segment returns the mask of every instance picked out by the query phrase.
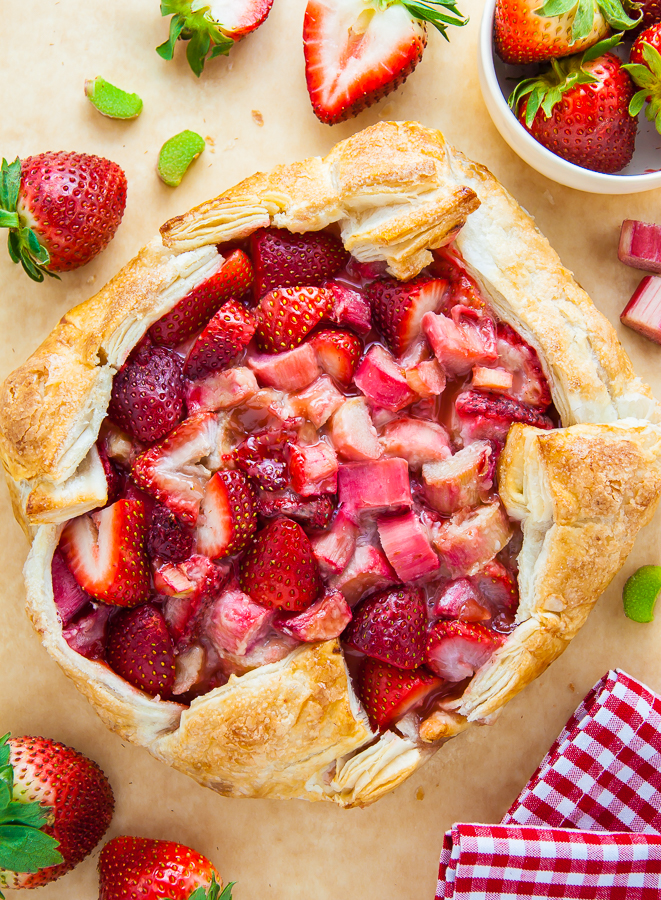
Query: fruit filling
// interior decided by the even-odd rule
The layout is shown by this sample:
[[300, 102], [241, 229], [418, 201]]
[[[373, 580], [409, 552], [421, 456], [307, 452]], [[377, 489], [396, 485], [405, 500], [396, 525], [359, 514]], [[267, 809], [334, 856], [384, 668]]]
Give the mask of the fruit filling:
[[436, 251], [433, 265], [407, 284], [388, 277], [382, 265], [354, 260], [331, 231], [299, 235], [263, 228], [238, 247], [219, 247], [218, 268], [150, 329], [115, 377], [110, 405], [97, 444], [109, 484], [107, 505], [66, 523], [52, 565], [54, 597], [66, 641], [75, 652], [106, 665], [134, 687], [155, 697], [184, 704], [258, 667], [281, 660], [302, 644], [340, 638], [352, 682], [375, 731], [421, 719], [453, 703], [514, 628], [518, 601], [516, 561], [522, 535], [499, 501], [496, 464], [511, 423], [522, 422], [550, 430], [558, 421], [537, 352], [508, 324], [499, 320], [454, 247]]

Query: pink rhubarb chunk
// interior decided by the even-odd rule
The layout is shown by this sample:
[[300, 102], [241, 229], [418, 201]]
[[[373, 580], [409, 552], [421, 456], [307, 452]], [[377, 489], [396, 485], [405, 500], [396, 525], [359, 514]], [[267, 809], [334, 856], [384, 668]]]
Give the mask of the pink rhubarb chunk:
[[338, 474], [338, 486], [339, 500], [349, 514], [368, 512], [375, 513], [410, 509], [412, 501], [411, 497], [408, 466], [406, 460], [399, 458], [390, 458], [371, 462], [359, 463], [340, 466]]
[[491, 617], [491, 612], [480, 602], [481, 598], [472, 583], [467, 578], [459, 578], [444, 585], [433, 598], [431, 609], [432, 618], [448, 618], [471, 622], [488, 621]]
[[303, 446], [291, 445], [290, 452], [289, 466], [293, 489], [303, 497], [327, 493], [335, 493], [337, 489], [337, 480], [338, 462], [334, 447], [322, 440], [315, 444]]
[[433, 530], [433, 543], [448, 570], [454, 575], [473, 575], [506, 545], [512, 536], [511, 526], [503, 509], [498, 501], [470, 510], [462, 510]]
[[493, 482], [494, 460], [493, 448], [488, 441], [477, 441], [442, 461], [424, 464], [422, 468], [423, 490], [428, 504], [443, 515], [450, 515], [461, 508], [475, 506], [488, 494]]
[[291, 351], [275, 354], [267, 354], [257, 353], [249, 354], [246, 360], [247, 364], [254, 372], [261, 384], [273, 387], [283, 391], [298, 391], [310, 385], [321, 373], [313, 346], [308, 343], [303, 343]]
[[661, 226], [634, 220], [624, 220], [621, 229], [618, 251], [619, 260], [627, 265], [655, 273], [661, 274]]
[[274, 626], [277, 630], [298, 640], [306, 642], [323, 641], [330, 640], [340, 635], [351, 620], [352, 612], [342, 593], [338, 590], [330, 589], [318, 600], [305, 610], [297, 615], [287, 615], [280, 611], [276, 614]]
[[479, 366], [475, 366], [472, 371], [472, 380], [471, 387], [479, 389], [488, 390], [498, 392], [508, 392], [512, 390], [513, 384], [513, 374], [505, 369], [498, 367], [490, 368]]
[[374, 344], [363, 358], [354, 374], [354, 381], [356, 385], [374, 406], [381, 407], [393, 411], [401, 410], [412, 402], [416, 397], [409, 387], [405, 376], [404, 369], [397, 363], [389, 352], [379, 345]]
[[326, 577], [341, 572], [349, 561], [355, 550], [358, 528], [344, 510], [339, 509], [330, 529], [322, 534], [311, 538], [312, 548], [322, 576]]
[[493, 362], [497, 359], [496, 336], [492, 320], [471, 308], [458, 305], [451, 310], [451, 317], [429, 312], [423, 318], [422, 323], [423, 329], [440, 364], [448, 374], [459, 375], [469, 372], [473, 366]]
[[333, 415], [330, 425], [330, 434], [334, 447], [340, 455], [350, 460], [375, 460], [382, 456], [383, 452], [366, 403], [364, 399], [356, 397], [346, 400]]
[[370, 544], [364, 544], [357, 547], [355, 553], [343, 572], [331, 579], [331, 586], [340, 590], [350, 606], [354, 606], [363, 596], [370, 592], [384, 588], [397, 583], [397, 576], [384, 553]]
[[406, 459], [411, 469], [419, 471], [423, 463], [447, 459], [452, 454], [447, 433], [443, 427], [433, 422], [411, 418], [404, 418], [393, 421], [385, 426], [381, 439], [385, 455], [389, 457], [398, 457]]
[[327, 283], [323, 286], [332, 291], [334, 298], [334, 302], [328, 317], [331, 321], [341, 326], [347, 327], [361, 335], [367, 334], [371, 328], [371, 307], [363, 295], [345, 285], [332, 281]]
[[213, 372], [204, 378], [188, 383], [186, 390], [186, 402], [189, 415], [201, 411], [208, 410], [212, 411], [236, 407], [254, 395], [260, 389], [254, 374], [248, 367], [239, 367]]
[[426, 576], [437, 570], [440, 564], [437, 556], [430, 544], [426, 533], [419, 519], [412, 511], [404, 515], [393, 517], [380, 517], [377, 521], [379, 534], [384, 552], [402, 582], [412, 581]]
[[217, 650], [243, 656], [266, 633], [273, 621], [275, 612], [255, 602], [247, 595], [238, 590], [231, 590], [218, 597], [208, 611], [206, 621], [206, 633]]
[[636, 331], [656, 343], [661, 344], [661, 277], [655, 276], [645, 276], [640, 283], [620, 317], [623, 324]]
[[405, 369], [405, 375], [408, 385], [419, 397], [426, 398], [437, 396], [444, 391], [446, 384], [446, 376], [437, 359], [420, 361], [414, 366]]
[[291, 407], [295, 415], [302, 416], [308, 419], [318, 430], [344, 402], [344, 395], [337, 389], [328, 375], [324, 375], [317, 379], [305, 390], [289, 397]]

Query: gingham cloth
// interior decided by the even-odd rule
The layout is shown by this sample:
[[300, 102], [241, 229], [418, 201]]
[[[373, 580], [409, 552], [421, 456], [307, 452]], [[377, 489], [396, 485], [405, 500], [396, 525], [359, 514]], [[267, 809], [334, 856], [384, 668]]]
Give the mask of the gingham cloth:
[[635, 900], [661, 897], [661, 698], [644, 685], [618, 669], [603, 677], [583, 700], [499, 826], [459, 824], [444, 836], [436, 897], [460, 900], [493, 900], [539, 896]]

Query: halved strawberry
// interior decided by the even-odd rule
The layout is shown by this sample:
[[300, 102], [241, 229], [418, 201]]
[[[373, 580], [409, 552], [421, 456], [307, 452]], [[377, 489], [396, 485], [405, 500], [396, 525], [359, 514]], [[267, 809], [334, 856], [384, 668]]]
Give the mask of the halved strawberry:
[[184, 367], [184, 374], [191, 379], [201, 378], [209, 373], [226, 367], [249, 342], [255, 332], [256, 324], [253, 314], [240, 303], [235, 300], [228, 300], [214, 315], [203, 330], [189, 351]]
[[355, 609], [354, 617], [343, 636], [344, 642], [372, 658], [381, 660], [402, 669], [413, 669], [424, 663], [426, 614], [423, 596], [421, 590], [400, 585], [381, 591], [362, 601]]
[[552, 420], [538, 410], [508, 398], [471, 390], [459, 393], [455, 405], [455, 409], [461, 424], [461, 433], [465, 443], [476, 440], [487, 440], [504, 441], [512, 423], [518, 422], [549, 430], [554, 427]]
[[134, 606], [147, 600], [150, 588], [149, 571], [144, 546], [148, 526], [142, 502], [134, 500], [119, 500], [115, 503], [90, 515], [83, 515], [68, 521], [62, 533], [59, 546], [72, 573], [81, 587], [94, 597], [111, 605], [124, 606]]
[[544, 410], [550, 405], [552, 398], [549, 385], [541, 366], [537, 352], [519, 336], [517, 332], [505, 323], [498, 323], [496, 344], [498, 355], [497, 364], [512, 374], [513, 378], [512, 388], [505, 391], [513, 398], [522, 403]]
[[78, 616], [63, 627], [62, 636], [70, 648], [86, 658], [104, 660], [108, 619], [112, 612], [112, 607], [100, 602], [98, 605], [94, 604], [82, 611]]
[[499, 636], [480, 624], [457, 621], [446, 621], [440, 620], [432, 625], [428, 635], [425, 661], [427, 666], [440, 677], [450, 682], [459, 682], [471, 676], [486, 663], [501, 643]]
[[445, 279], [430, 279], [425, 276], [420, 276], [408, 282], [404, 283], [391, 278], [373, 282], [365, 290], [371, 304], [373, 323], [387, 345], [395, 356], [401, 356], [421, 332], [423, 316], [429, 312], [434, 313], [439, 309], [448, 283]]
[[465, 578], [459, 578], [444, 584], [433, 597], [431, 608], [431, 615], [435, 618], [439, 617], [455, 619], [470, 622], [480, 622], [489, 620], [492, 616], [491, 610], [485, 607], [479, 594], [469, 579]]
[[349, 255], [339, 238], [327, 232], [308, 232], [301, 234], [293, 234], [284, 229], [269, 228], [258, 230], [251, 235], [249, 245], [255, 272], [253, 289], [256, 300], [260, 300], [263, 295], [276, 288], [302, 286], [318, 286], [331, 277], [348, 262]]
[[470, 580], [490, 606], [493, 616], [504, 611], [512, 615], [516, 613], [519, 602], [519, 594], [517, 582], [513, 575], [500, 561], [493, 559], [485, 565], [483, 569], [476, 573]]
[[115, 672], [135, 687], [150, 694], [167, 696], [174, 682], [175, 674], [174, 647], [163, 614], [153, 604], [148, 604], [120, 613], [109, 623], [106, 650], [107, 662]]
[[188, 338], [205, 325], [225, 301], [231, 298], [240, 298], [251, 285], [253, 278], [253, 270], [249, 258], [240, 250], [234, 250], [225, 259], [219, 258], [219, 268], [200, 285], [191, 291], [149, 329], [149, 333], [154, 342], [169, 347], [174, 347]]
[[240, 581], [242, 590], [250, 595], [252, 599], [266, 606], [298, 611], [305, 609], [316, 600], [320, 589], [320, 582], [317, 565], [310, 542], [301, 526], [289, 519], [282, 517], [270, 523], [258, 533], [240, 563]]
[[372, 5], [364, 0], [309, 0], [305, 14], [303, 34], [307, 85], [315, 115], [325, 124], [334, 124], [355, 115], [394, 90], [403, 83], [420, 61], [427, 39], [424, 20], [430, 21], [443, 35], [448, 24], [462, 25], [466, 22], [456, 10], [456, 0], [428, 0], [424, 3], [403, 1]]
[[399, 719], [412, 709], [420, 705], [431, 692], [441, 687], [443, 682], [423, 668], [405, 671], [377, 660], [366, 658], [362, 664], [357, 683], [357, 691], [370, 721], [371, 727], [376, 731], [383, 731], [393, 722]]
[[220, 558], [238, 552], [244, 548], [256, 530], [257, 522], [253, 501], [253, 494], [249, 481], [242, 472], [234, 470], [222, 470], [215, 473], [208, 483], [201, 503], [196, 533], [196, 546], [197, 552], [211, 558]]
[[162, 502], [187, 524], [195, 524], [206, 484], [210, 476], [209, 468], [205, 463], [218, 455], [219, 422], [213, 413], [201, 412], [190, 417], [172, 431], [166, 438], [155, 444], [136, 459], [132, 469], [132, 478], [138, 486]]
[[323, 371], [332, 377], [340, 384], [345, 387], [349, 385], [363, 350], [363, 344], [359, 337], [350, 331], [331, 328], [325, 328], [315, 333], [310, 340], [316, 352], [319, 364]]
[[296, 348], [330, 309], [333, 302], [333, 294], [324, 288], [314, 287], [289, 287], [274, 289], [263, 296], [256, 311], [257, 323], [256, 340], [259, 350], [268, 353], [278, 353]]

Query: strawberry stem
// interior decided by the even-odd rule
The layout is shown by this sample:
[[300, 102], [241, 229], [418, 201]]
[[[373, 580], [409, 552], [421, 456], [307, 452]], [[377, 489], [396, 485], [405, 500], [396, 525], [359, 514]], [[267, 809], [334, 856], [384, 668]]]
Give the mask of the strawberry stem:
[[17, 211], [21, 177], [21, 162], [18, 157], [10, 164], [3, 158], [0, 170], [0, 228], [4, 227], [9, 229], [8, 242], [8, 252], [13, 262], [21, 264], [28, 275], [37, 282], [44, 282], [44, 274], [57, 278], [56, 274], [50, 272], [46, 267], [50, 261], [50, 255], [46, 247], [41, 244], [35, 232], [23, 223]]
[[462, 14], [457, 8], [457, 0], [400, 0], [410, 13], [421, 21], [428, 22], [440, 32], [446, 40], [449, 40], [446, 33], [448, 25], [463, 26], [469, 22], [469, 17]]
[[[594, 25], [595, 11], [598, 9], [611, 27], [618, 31], [633, 29], [640, 21], [643, 15], [641, 10], [637, 19], [630, 18], [627, 13], [621, 0], [548, 0], [534, 12], [539, 16], [551, 18], [561, 16], [575, 10], [572, 26], [571, 44], [588, 36]], [[623, 0], [627, 7], [638, 11], [638, 4]]]
[[161, 16], [171, 15], [169, 39], [155, 49], [164, 60], [171, 60], [174, 55], [175, 45], [178, 40], [188, 41], [186, 55], [190, 67], [197, 77], [201, 75], [207, 58], [214, 58], [220, 55], [227, 55], [234, 44], [234, 40], [222, 31], [222, 26], [212, 20], [209, 6], [198, 6], [194, 12], [192, 0], [161, 0]]
[[646, 104], [645, 114], [648, 121], [654, 121], [657, 132], [661, 133], [661, 55], [651, 43], [644, 42], [642, 48], [644, 64], [626, 64], [622, 66], [629, 74], [636, 85], [643, 89], [636, 93], [630, 101], [629, 110], [630, 115], [637, 116]]

